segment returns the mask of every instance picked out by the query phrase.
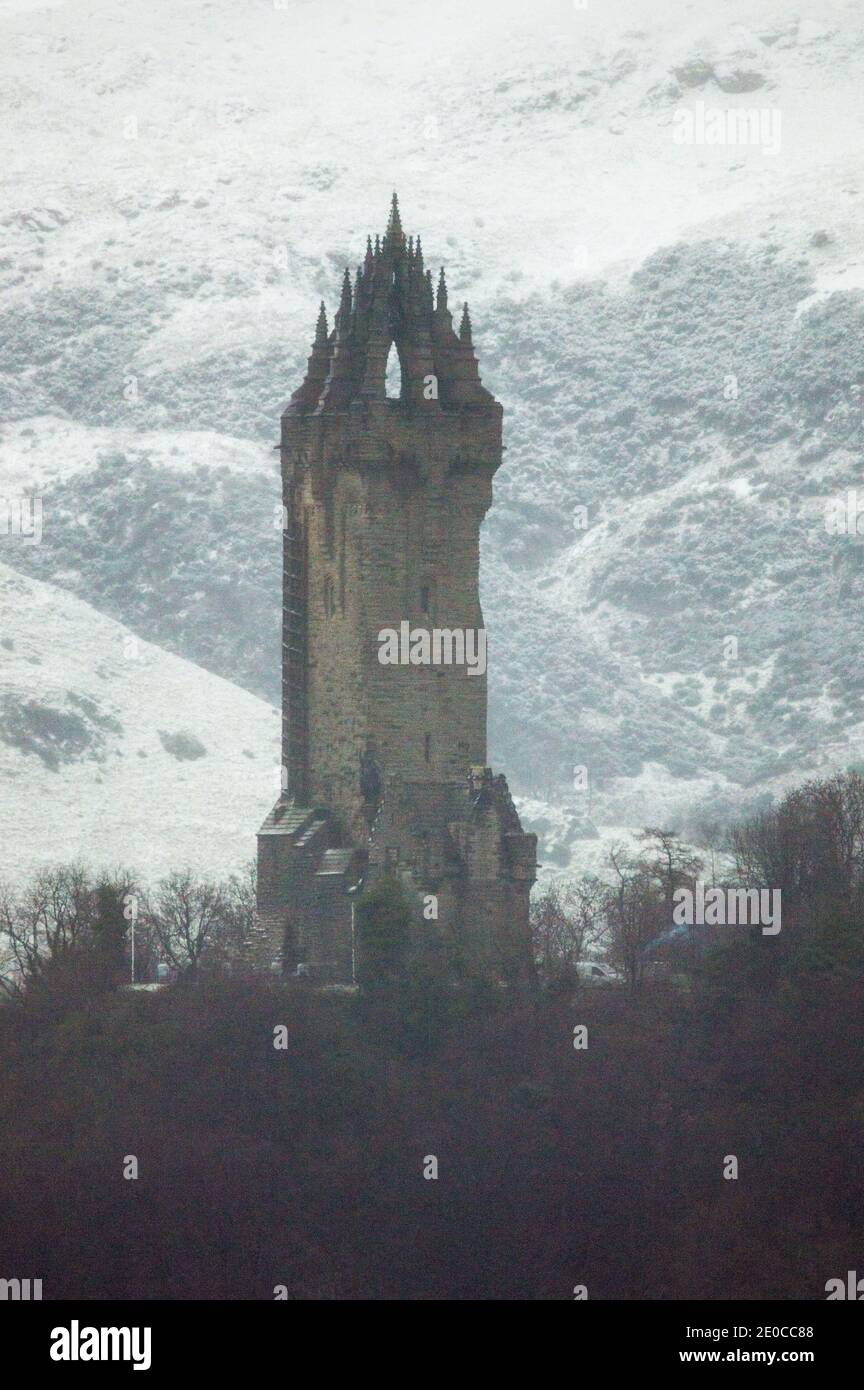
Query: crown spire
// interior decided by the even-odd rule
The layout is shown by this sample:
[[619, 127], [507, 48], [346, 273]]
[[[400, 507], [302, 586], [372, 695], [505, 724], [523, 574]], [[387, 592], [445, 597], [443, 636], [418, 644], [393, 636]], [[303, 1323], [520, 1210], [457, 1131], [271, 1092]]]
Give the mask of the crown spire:
[[404, 238], [399, 209], [397, 195], [394, 190], [392, 197], [391, 205], [387, 229], [387, 236], [391, 243], [396, 242], [401, 242]]
[[344, 342], [351, 333], [352, 325], [352, 291], [350, 271], [346, 265], [344, 272], [339, 306], [334, 319], [337, 342]]
[[387, 353], [394, 340], [398, 341], [404, 390], [400, 399], [404, 405], [426, 409], [425, 383], [430, 374], [439, 382], [438, 394], [428, 409], [448, 410], [463, 405], [494, 405], [494, 398], [482, 386], [472, 340], [473, 330], [468, 304], [460, 301], [450, 311], [445, 267], [436, 274], [425, 266], [421, 238], [404, 232], [397, 197], [394, 193], [386, 232], [365, 239], [365, 256], [355, 272], [353, 265], [344, 269], [336, 315], [329, 318], [323, 302], [319, 308], [314, 344], [303, 386], [291, 397], [290, 410], [293, 414], [340, 413], [359, 403], [385, 401]]
[[328, 336], [328, 328], [325, 304], [323, 300], [320, 303], [315, 336], [314, 343], [316, 347], [320, 347], [326, 344]]
[[440, 268], [437, 291], [437, 300], [436, 307], [439, 312], [446, 311], [448, 306], [447, 297], [447, 289], [443, 264]]
[[343, 275], [343, 282], [341, 296], [340, 307], [350, 307], [351, 299], [351, 282], [350, 271], [346, 265]]

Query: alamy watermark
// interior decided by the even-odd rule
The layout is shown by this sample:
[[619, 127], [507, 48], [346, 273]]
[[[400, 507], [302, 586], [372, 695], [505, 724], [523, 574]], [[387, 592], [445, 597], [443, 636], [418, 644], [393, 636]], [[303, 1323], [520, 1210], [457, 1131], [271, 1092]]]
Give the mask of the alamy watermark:
[[760, 148], [763, 154], [775, 154], [780, 151], [782, 138], [782, 112], [777, 108], [712, 107], [699, 100], [691, 108], [679, 107], [673, 114], [675, 144], [740, 147], [747, 146]]
[[381, 629], [378, 634], [378, 662], [383, 665], [465, 665], [469, 676], [482, 676], [486, 670], [486, 629], [412, 628], [408, 621], [402, 621], [398, 630], [391, 628]]
[[81, 1326], [77, 1319], [72, 1319], [70, 1327], [56, 1326], [51, 1333], [50, 1358], [54, 1361], [116, 1361], [131, 1362], [135, 1371], [149, 1369], [151, 1364], [151, 1328]]
[[859, 1278], [856, 1271], [849, 1270], [844, 1281], [841, 1277], [830, 1278], [826, 1283], [825, 1290], [828, 1301], [844, 1300], [857, 1301], [864, 1301], [864, 1278]]
[[10, 498], [0, 497], [0, 535], [20, 536], [23, 544], [36, 545], [40, 544], [42, 537], [42, 528], [43, 510], [41, 497], [22, 496]]
[[1, 1278], [0, 1283], [0, 1301], [40, 1301], [42, 1297], [42, 1279], [23, 1279], [15, 1278], [11, 1279]]
[[697, 880], [694, 888], [677, 888], [673, 895], [673, 922], [677, 925], [740, 925], [761, 926], [763, 935], [776, 935], [782, 930], [781, 889], [743, 889], [714, 887], [706, 888], [703, 882]]
[[842, 535], [858, 537], [864, 537], [864, 498], [860, 498], [857, 489], [851, 488], [846, 491], [845, 495], [832, 498], [826, 501], [824, 519], [825, 529], [829, 535]]

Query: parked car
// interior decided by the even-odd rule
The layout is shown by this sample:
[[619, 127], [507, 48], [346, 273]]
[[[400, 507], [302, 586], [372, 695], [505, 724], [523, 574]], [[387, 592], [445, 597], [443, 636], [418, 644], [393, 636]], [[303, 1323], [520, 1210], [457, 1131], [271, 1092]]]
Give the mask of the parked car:
[[594, 960], [583, 960], [576, 963], [576, 970], [579, 980], [586, 983], [598, 984], [621, 983], [623, 978], [620, 973], [604, 963]]

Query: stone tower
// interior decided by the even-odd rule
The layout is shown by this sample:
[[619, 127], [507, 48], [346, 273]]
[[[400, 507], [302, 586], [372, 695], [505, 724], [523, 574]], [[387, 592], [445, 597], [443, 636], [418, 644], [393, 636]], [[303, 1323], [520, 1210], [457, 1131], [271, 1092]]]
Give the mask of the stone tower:
[[351, 981], [354, 967], [352, 905], [356, 891], [385, 872], [398, 875], [430, 914], [422, 928], [438, 935], [455, 972], [481, 972], [514, 979], [530, 969], [528, 897], [536, 873], [536, 837], [523, 833], [504, 778], [486, 768], [486, 646], [479, 597], [479, 528], [492, 499], [492, 477], [502, 461], [502, 408], [480, 381], [467, 305], [454, 332], [443, 268], [435, 288], [418, 239], [405, 238], [395, 194], [385, 235], [370, 241], [353, 283], [347, 269], [332, 333], [322, 303], [306, 376], [281, 417], [283, 526], [282, 794], [259, 832], [258, 918], [251, 948], [257, 966], [305, 969], [322, 980]]

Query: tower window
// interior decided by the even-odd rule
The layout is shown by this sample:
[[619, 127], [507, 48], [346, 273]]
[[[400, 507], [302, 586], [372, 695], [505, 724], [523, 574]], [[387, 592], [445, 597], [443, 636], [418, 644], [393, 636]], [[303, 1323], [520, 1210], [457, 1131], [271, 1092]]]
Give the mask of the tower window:
[[430, 608], [430, 590], [429, 586], [422, 586], [420, 593], [420, 605], [422, 613], [428, 613]]
[[432, 738], [431, 734], [427, 733], [424, 739], [424, 757], [427, 764], [431, 763], [431, 750]]
[[401, 400], [402, 392], [402, 368], [396, 345], [394, 341], [390, 347], [386, 366], [385, 379], [385, 393], [388, 399]]
[[325, 581], [324, 590], [324, 609], [326, 617], [332, 617], [335, 612], [334, 588], [332, 579], [328, 577]]

